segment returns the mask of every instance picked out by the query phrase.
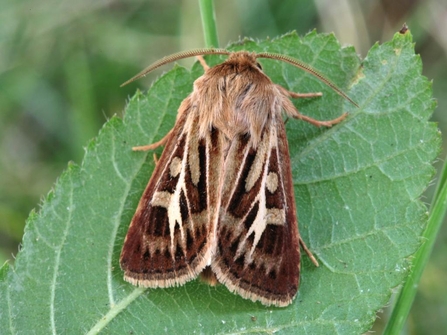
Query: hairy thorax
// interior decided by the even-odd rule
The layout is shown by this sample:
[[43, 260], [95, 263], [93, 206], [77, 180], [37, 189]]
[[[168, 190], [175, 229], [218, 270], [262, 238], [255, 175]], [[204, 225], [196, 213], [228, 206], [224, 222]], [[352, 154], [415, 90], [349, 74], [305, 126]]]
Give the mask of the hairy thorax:
[[227, 61], [206, 71], [206, 73], [195, 81], [194, 90], [190, 97], [191, 107], [199, 114], [200, 124], [200, 137], [204, 136], [211, 127], [220, 129], [231, 142], [236, 136], [243, 134], [250, 134], [255, 148], [259, 141], [264, 128], [269, 126], [272, 119], [280, 117], [283, 99], [287, 99], [278, 88], [262, 71], [255, 58], [249, 53], [236, 53], [234, 58], [230, 57]]

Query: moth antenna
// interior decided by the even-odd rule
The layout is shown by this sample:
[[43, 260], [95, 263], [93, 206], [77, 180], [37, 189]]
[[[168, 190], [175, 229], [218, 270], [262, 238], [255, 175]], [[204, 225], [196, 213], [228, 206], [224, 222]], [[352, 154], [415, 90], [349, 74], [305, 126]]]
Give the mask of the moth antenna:
[[209, 49], [203, 48], [205, 49], [195, 49], [187, 51], [176, 53], [166, 56], [152, 64], [130, 79], [120, 85], [120, 87], [124, 86], [144, 76], [155, 69], [171, 62], [181, 59], [202, 55], [217, 54], [224, 55], [228, 55], [231, 53], [224, 49]]
[[338, 94], [358, 108], [360, 106], [355, 102], [346, 94], [334, 83], [318, 71], [309, 65], [295, 58], [286, 55], [274, 53], [263, 52], [256, 54], [256, 58], [266, 58], [278, 60], [286, 62], [311, 74], [319, 79], [328, 86], [330, 87]]

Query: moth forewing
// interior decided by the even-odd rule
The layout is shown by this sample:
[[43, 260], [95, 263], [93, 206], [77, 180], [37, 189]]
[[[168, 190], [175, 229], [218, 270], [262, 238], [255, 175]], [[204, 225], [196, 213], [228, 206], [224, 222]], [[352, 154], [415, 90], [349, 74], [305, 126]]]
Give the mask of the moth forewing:
[[224, 283], [230, 290], [254, 301], [258, 300], [266, 305], [286, 306], [291, 302], [297, 291], [299, 282], [299, 269], [300, 259], [298, 230], [288, 148], [284, 125], [281, 120], [273, 119], [265, 131], [256, 151], [243, 137], [239, 139], [240, 143], [234, 142], [228, 154], [224, 172], [225, 186], [222, 198], [220, 219], [218, 226], [218, 243], [213, 259], [212, 268], [220, 282]]
[[[330, 121], [319, 121], [300, 114], [289, 98], [316, 97], [322, 93], [295, 93], [273, 83], [263, 72], [254, 53], [209, 49], [199, 50], [168, 56], [141, 72], [136, 78], [167, 62], [188, 56], [204, 54], [229, 54], [228, 60], [210, 68], [201, 60], [206, 72], [194, 82], [193, 92], [181, 103], [175, 126], [164, 139], [152, 145], [134, 148], [138, 150], [152, 149], [159, 145], [166, 145], [143, 195], [130, 225], [121, 254], [120, 262], [126, 280], [133, 284], [149, 287], [165, 287], [183, 284], [196, 277], [206, 268], [207, 278], [213, 278], [212, 271], [220, 282], [243, 297], [267, 305], [286, 306], [291, 303], [298, 289], [300, 266], [300, 243], [317, 266], [316, 261], [299, 236], [287, 138], [282, 117], [283, 112], [318, 126], [330, 126], [341, 121], [346, 115]], [[314, 74], [346, 98], [344, 93], [313, 69], [289, 57], [281, 58], [277, 55], [263, 53], [258, 56], [283, 60]]]
[[[185, 100], [181, 107], [185, 109], [177, 120], [151, 178], [141, 198], [136, 212], [131, 222], [123, 247], [120, 260], [121, 267], [125, 272], [125, 279], [133, 284], [148, 287], [168, 287], [182, 284], [196, 277], [210, 261], [215, 238], [216, 210], [210, 211], [209, 208], [216, 208], [219, 197], [210, 190], [209, 180], [215, 179], [222, 159], [220, 133], [210, 131], [204, 139], [198, 139], [197, 111], [191, 110], [191, 104]], [[198, 156], [192, 157], [189, 152], [195, 152]]]

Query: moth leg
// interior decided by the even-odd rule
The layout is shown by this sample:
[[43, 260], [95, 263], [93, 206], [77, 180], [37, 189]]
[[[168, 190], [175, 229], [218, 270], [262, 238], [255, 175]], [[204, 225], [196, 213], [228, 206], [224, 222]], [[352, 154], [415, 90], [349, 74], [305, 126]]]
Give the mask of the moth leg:
[[323, 94], [321, 92], [309, 93], [298, 93], [290, 91], [287, 91], [290, 97], [293, 98], [306, 98], [321, 97]]
[[153, 150], [161, 146], [165, 145], [171, 135], [172, 131], [171, 129], [163, 138], [157, 142], [148, 145], [142, 146], [138, 146], [132, 147], [132, 150], [135, 151], [144, 151]]
[[314, 257], [312, 253], [308, 248], [305, 243], [302, 239], [300, 235], [299, 237], [299, 243], [308, 256], [312, 262], [316, 267], [319, 267], [319, 264], [315, 257]]
[[320, 121], [307, 116], [302, 114], [296, 110], [294, 114], [292, 114], [294, 118], [300, 119], [302, 120], [310, 123], [317, 127], [326, 126], [324, 127], [329, 127], [342, 121], [347, 117], [348, 113], [344, 113], [339, 117], [332, 120]]
[[197, 58], [197, 59], [200, 63], [206, 72], [209, 68], [209, 67], [203, 57], [204, 56], [199, 55], [195, 57]]
[[[346, 113], [342, 114], [341, 116], [337, 118], [332, 120], [320, 121], [304, 115], [299, 112], [294, 105], [290, 101], [290, 105], [285, 106], [286, 111], [289, 115], [302, 120], [310, 123], [317, 127], [326, 126], [324, 127], [329, 127], [340, 122], [346, 118], [348, 114]], [[279, 85], [276, 86], [288, 97], [291, 98], [310, 98], [323, 96], [321, 92], [311, 93], [298, 93], [290, 91]]]
[[153, 153], [153, 159], [155, 163], [155, 165], [157, 165], [159, 160], [158, 159], [158, 158], [156, 154], [157, 153]]

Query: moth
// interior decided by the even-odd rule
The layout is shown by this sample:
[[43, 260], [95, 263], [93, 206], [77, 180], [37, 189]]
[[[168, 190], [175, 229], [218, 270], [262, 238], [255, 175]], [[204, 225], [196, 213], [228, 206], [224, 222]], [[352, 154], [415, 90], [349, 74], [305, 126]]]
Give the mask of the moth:
[[[323, 126], [330, 127], [346, 118], [346, 113], [331, 121], [319, 121], [300, 113], [290, 99], [320, 97], [322, 93], [294, 93], [274, 83], [263, 71], [258, 58], [269, 58], [287, 62], [314, 75], [351, 103], [356, 104], [334, 84], [314, 69], [298, 60], [285, 55], [268, 53], [232, 52], [222, 49], [199, 49], [172, 55], [159, 60], [128, 81], [124, 85], [167, 63], [183, 58], [197, 55], [206, 72], [194, 82], [193, 92], [180, 104], [175, 125], [163, 139], [150, 145], [132, 148], [136, 150], [152, 150], [162, 145], [164, 149], [134, 214], [123, 245], [120, 261], [125, 280], [135, 285], [153, 288], [161, 288], [182, 285], [202, 274], [223, 284], [231, 291], [253, 301], [260, 301], [263, 305], [288, 306], [296, 295], [299, 285], [300, 245], [317, 267], [318, 263], [299, 235], [290, 160], [283, 115], [306, 121], [318, 127]], [[227, 61], [210, 68], [201, 57], [210, 54], [228, 55]]]

